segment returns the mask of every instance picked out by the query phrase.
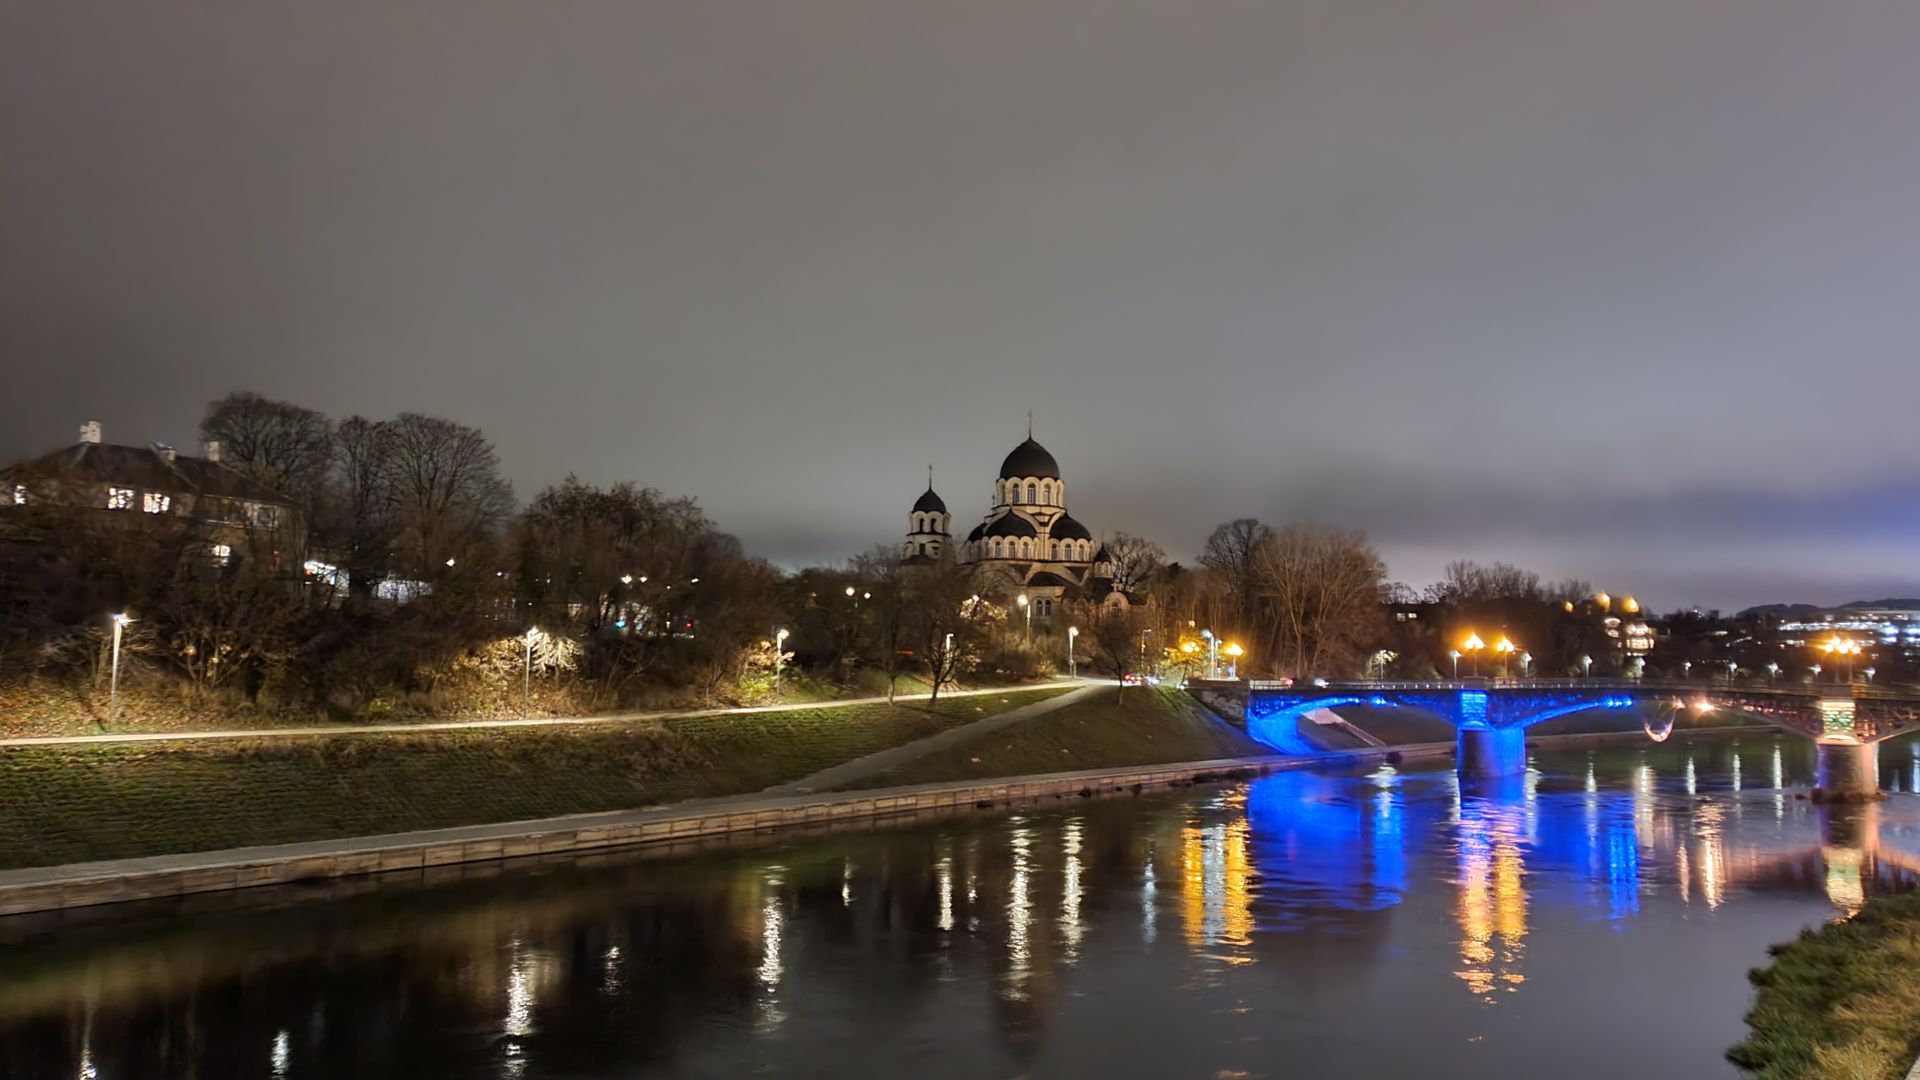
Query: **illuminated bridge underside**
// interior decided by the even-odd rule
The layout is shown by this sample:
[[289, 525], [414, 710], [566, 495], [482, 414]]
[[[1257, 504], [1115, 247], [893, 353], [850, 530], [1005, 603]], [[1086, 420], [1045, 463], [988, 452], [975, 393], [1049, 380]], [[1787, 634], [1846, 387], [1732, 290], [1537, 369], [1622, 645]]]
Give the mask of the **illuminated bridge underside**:
[[1297, 722], [1309, 713], [1323, 709], [1339, 710], [1342, 706], [1364, 705], [1418, 709], [1439, 715], [1458, 728], [1524, 729], [1543, 722], [1587, 710], [1629, 708], [1635, 701], [1630, 695], [1616, 691], [1561, 690], [1477, 689], [1345, 691], [1332, 689], [1303, 691], [1254, 691], [1247, 705], [1248, 730], [1256, 739], [1282, 750], [1301, 753], [1311, 749], [1297, 733]]
[[[1920, 697], [1858, 686], [1764, 688], [1686, 684], [1605, 684], [1579, 680], [1567, 683], [1443, 683], [1353, 684], [1301, 688], [1251, 684], [1246, 710], [1248, 732], [1256, 739], [1287, 753], [1311, 753], [1316, 748], [1300, 734], [1300, 719], [1313, 711], [1359, 705], [1410, 708], [1436, 714], [1454, 725], [1459, 734], [1459, 762], [1463, 772], [1478, 775], [1505, 775], [1525, 769], [1525, 730], [1542, 722], [1587, 710], [1628, 708], [1639, 702], [1677, 707], [1703, 705], [1740, 711], [1809, 737], [1827, 749], [1869, 747], [1889, 737], [1920, 728]], [[1872, 772], [1866, 764], [1835, 758], [1833, 765], [1845, 788], [1864, 784], [1855, 774]]]

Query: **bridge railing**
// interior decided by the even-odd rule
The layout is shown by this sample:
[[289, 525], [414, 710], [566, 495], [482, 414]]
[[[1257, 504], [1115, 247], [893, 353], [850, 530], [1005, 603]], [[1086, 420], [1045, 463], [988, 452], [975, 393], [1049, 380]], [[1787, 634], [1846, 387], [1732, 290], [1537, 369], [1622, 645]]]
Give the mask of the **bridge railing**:
[[[1822, 696], [1823, 687], [1803, 684], [1734, 683], [1662, 679], [1594, 679], [1574, 677], [1570, 678], [1473, 678], [1419, 681], [1411, 680], [1352, 680], [1312, 682], [1277, 680], [1246, 680], [1247, 688], [1254, 691], [1342, 692], [1433, 691], [1479, 689], [1503, 689], [1674, 692], [1707, 696], [1721, 695], [1811, 698]], [[1855, 697], [1879, 700], [1914, 700], [1920, 696], [1913, 691], [1870, 690], [1855, 684]]]

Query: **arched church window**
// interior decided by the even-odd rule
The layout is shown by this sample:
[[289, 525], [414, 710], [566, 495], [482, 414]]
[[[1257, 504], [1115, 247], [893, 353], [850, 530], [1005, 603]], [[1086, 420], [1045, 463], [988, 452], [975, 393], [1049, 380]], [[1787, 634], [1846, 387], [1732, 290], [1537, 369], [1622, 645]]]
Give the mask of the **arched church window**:
[[1025, 493], [1026, 502], [1031, 504], [1037, 501], [1036, 490], [1036, 485], [1029, 481], [1026, 486]]
[[1040, 487], [1040, 500], [1043, 504], [1052, 505], [1052, 485], [1048, 482], [1043, 481]]

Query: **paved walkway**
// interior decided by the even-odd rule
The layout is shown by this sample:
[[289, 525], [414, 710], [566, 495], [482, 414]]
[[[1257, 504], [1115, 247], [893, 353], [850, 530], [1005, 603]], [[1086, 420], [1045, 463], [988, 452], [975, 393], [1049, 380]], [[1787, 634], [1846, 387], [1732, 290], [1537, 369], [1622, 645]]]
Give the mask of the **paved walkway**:
[[766, 794], [797, 794], [834, 790], [920, 758], [932, 752], [951, 747], [978, 735], [988, 733], [1043, 715], [1076, 701], [1085, 700], [1104, 686], [1092, 685], [941, 732], [931, 736], [843, 763], [798, 780], [766, 789]]
[[[170, 732], [145, 732], [66, 736], [0, 737], [0, 747], [60, 746], [341, 735], [386, 734], [530, 727], [548, 727], [738, 715], [886, 704], [884, 696], [718, 709], [640, 711], [572, 717], [446, 721]], [[1063, 680], [1054, 683], [943, 692], [943, 698], [1019, 693], [1099, 684], [1084, 679], [1075, 681]], [[895, 703], [908, 705], [931, 700], [923, 695], [896, 695]]]

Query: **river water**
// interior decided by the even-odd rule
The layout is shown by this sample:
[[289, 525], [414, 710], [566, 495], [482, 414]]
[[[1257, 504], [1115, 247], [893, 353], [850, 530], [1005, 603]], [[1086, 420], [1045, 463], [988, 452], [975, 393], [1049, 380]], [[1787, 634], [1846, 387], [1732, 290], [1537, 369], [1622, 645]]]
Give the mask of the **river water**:
[[388, 880], [316, 902], [237, 894], [200, 913], [128, 914], [52, 932], [35, 920], [0, 920], [0, 1077], [12, 1079], [785, 1076], [862, 1077], [1735, 1077], [1722, 1053], [1743, 1035], [1748, 969], [1766, 962], [1766, 946], [1911, 882], [1920, 857], [1920, 752], [1898, 743], [1883, 753], [1883, 785], [1903, 791], [1873, 808], [1826, 812], [1792, 796], [1812, 780], [1811, 744], [1762, 737], [1536, 755], [1525, 781], [1465, 792], [1444, 764], [1337, 775], [1284, 773], [1240, 785], [1108, 801], [1070, 800], [1016, 814], [800, 839], [673, 859], [630, 855], [443, 884]]

